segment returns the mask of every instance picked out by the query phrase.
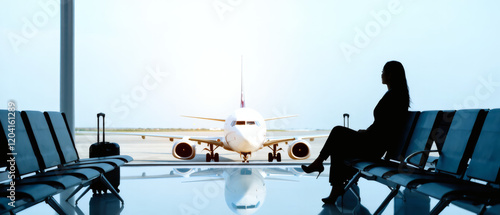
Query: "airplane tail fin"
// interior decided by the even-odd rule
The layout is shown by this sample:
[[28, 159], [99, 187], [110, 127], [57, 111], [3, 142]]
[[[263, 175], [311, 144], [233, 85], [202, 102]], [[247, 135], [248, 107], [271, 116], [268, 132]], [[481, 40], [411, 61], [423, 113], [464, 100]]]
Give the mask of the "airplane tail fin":
[[241, 66], [240, 70], [241, 74], [241, 108], [244, 108], [245, 106], [245, 100], [243, 88], [243, 56], [241, 56]]

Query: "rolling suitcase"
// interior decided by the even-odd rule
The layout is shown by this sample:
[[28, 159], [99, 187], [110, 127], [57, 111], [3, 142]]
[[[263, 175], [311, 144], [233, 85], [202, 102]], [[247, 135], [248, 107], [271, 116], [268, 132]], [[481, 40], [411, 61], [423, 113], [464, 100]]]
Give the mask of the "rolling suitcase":
[[120, 200], [116, 198], [113, 194], [109, 193], [108, 193], [100, 195], [96, 194], [95, 194], [91, 197], [89, 205], [89, 211], [91, 215], [116, 215], [120, 214], [123, 209], [123, 207], [120, 202]]
[[344, 113], [343, 115], [344, 127], [349, 128], [349, 115], [348, 113]]
[[[97, 142], [91, 145], [89, 149], [89, 158], [108, 156], [115, 155], [120, 155], [120, 148], [117, 143], [107, 142], [105, 140], [105, 113], [97, 113]], [[107, 179], [117, 192], [119, 192], [118, 187], [120, 183], [120, 167], [118, 167], [113, 170], [104, 174]], [[101, 191], [106, 194], [107, 189], [103, 183], [99, 181], [97, 181], [90, 185], [94, 193], [101, 193]], [[102, 115], [103, 135], [102, 142], [100, 142], [100, 136], [99, 132], [100, 118]]]

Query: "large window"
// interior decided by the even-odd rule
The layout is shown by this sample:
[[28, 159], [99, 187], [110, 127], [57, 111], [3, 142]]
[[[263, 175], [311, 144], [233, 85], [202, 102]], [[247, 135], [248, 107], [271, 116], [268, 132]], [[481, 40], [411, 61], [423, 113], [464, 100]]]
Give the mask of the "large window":
[[[499, 95], [500, 66], [497, 62], [500, 48], [500, 31], [497, 26], [499, 2], [493, 1], [470, 2], [442, 1], [371, 1], [361, 4], [349, 1], [276, 1], [256, 0], [252, 1], [198, 0], [189, 1], [171, 0], [84, 0], [75, 2], [75, 77], [76, 127], [95, 127], [95, 113], [106, 112], [111, 127], [129, 127], [206, 128], [221, 127], [220, 123], [210, 121], [194, 123], [178, 116], [183, 114], [222, 118], [227, 116], [240, 105], [240, 70], [243, 70], [246, 104], [268, 118], [298, 113], [301, 119], [269, 122], [269, 128], [330, 128], [335, 124], [342, 124], [341, 114], [347, 112], [353, 116], [351, 124], [359, 128], [366, 128], [372, 121], [371, 110], [387, 89], [380, 82], [380, 72], [384, 63], [390, 60], [400, 60], [405, 67], [412, 97], [412, 107], [417, 110], [433, 109], [488, 108], [500, 106]], [[58, 0], [34, 0], [12, 1], [2, 0], [0, 10], [0, 60], [1, 84], [0, 105], [14, 98], [21, 109], [59, 110], [59, 72], [60, 16]]]
[[19, 110], [35, 109], [36, 110], [59, 110], [59, 64], [60, 22], [59, 5], [57, 1], [42, 0], [24, 0], [22, 1], [0, 1], [0, 78], [1, 82], [0, 87], [0, 109], [6, 109], [8, 100], [14, 100], [17, 104]]

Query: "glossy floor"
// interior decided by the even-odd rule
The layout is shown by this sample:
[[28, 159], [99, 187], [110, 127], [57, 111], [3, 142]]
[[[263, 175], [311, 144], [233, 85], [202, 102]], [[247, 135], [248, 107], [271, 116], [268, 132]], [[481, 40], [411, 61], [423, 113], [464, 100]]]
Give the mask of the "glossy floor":
[[[376, 182], [361, 179], [356, 187], [345, 195], [343, 201], [339, 199], [336, 206], [324, 206], [320, 198], [326, 197], [329, 192], [328, 174], [326, 170], [317, 180], [314, 174], [304, 174], [297, 163], [275, 163], [271, 165], [267, 163], [242, 164], [233, 162], [214, 165], [199, 164], [171, 165], [153, 165], [133, 164], [121, 168], [121, 177], [120, 194], [125, 202], [124, 206], [111, 194], [93, 195], [91, 191], [81, 199], [76, 206], [63, 201], [59, 195], [55, 197], [69, 213], [79, 214], [254, 214], [372, 214], [389, 192], [388, 188]], [[437, 201], [424, 196], [406, 192], [402, 192], [387, 207], [383, 214], [425, 214], [426, 210], [435, 205]], [[18, 214], [56, 214], [53, 210], [44, 202], [23, 211]], [[453, 205], [444, 210], [442, 214], [474, 214], [466, 210]]]

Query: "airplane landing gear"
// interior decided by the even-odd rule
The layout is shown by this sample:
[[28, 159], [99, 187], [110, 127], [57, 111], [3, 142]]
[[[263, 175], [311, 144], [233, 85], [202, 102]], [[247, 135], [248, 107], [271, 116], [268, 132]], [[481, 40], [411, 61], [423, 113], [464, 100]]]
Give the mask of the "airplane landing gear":
[[214, 150], [213, 145], [214, 144], [208, 144], [209, 146], [209, 148], [205, 148], [202, 150], [206, 150], [210, 152], [206, 154], [206, 162], [211, 162], [209, 161], [214, 160], [214, 162], [219, 162], [219, 155], [218, 153], [214, 153], [214, 151], [220, 146], [217, 146]]
[[246, 163], [244, 162], [249, 163], [248, 158], [249, 160], [249, 155], [251, 155], [251, 153], [241, 153], [242, 158], [243, 156], [243, 161], [241, 162]]
[[271, 162], [272, 162], [275, 158], [277, 162], [281, 162], [281, 154], [278, 152], [276, 152], [284, 149], [280, 148], [277, 148], [278, 145], [276, 144], [274, 144], [272, 149], [269, 145], [269, 147], [273, 150], [273, 152], [268, 154], [268, 161]]
[[209, 153], [207, 153], [206, 156], [206, 162], [211, 162], [209, 161], [214, 160], [214, 162], [219, 162], [219, 155], [220, 154], [216, 153], [212, 155]]

